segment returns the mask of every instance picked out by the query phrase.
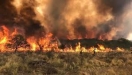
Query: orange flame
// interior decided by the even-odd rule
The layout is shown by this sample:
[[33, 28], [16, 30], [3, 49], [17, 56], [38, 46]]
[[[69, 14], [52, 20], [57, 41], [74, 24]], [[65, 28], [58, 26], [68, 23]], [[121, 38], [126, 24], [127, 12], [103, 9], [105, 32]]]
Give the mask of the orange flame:
[[37, 47], [36, 41], [34, 37], [31, 37], [27, 39], [27, 41], [30, 45], [31, 46], [30, 50], [33, 51], [34, 51], [38, 48]]
[[123, 48], [117, 47], [116, 50], [120, 52], [123, 52], [125, 50]]
[[[98, 48], [92, 47], [88, 48], [88, 49], [84, 47], [82, 47], [80, 42], [77, 43], [75, 48], [72, 47], [72, 46], [64, 48], [63, 50], [58, 47], [60, 44], [59, 40], [57, 38], [53, 38], [53, 34], [51, 33], [49, 33], [44, 36], [40, 38], [36, 38], [35, 36], [29, 37], [26, 39], [27, 43], [29, 44], [28, 49], [26, 46], [22, 46], [16, 47], [16, 44], [14, 44], [9, 40], [12, 40], [12, 37], [14, 37], [14, 35], [20, 34], [18, 33], [16, 27], [15, 30], [12, 32], [10, 32], [8, 28], [4, 26], [1, 26], [0, 33], [0, 51], [3, 52], [7, 51], [8, 49], [13, 50], [15, 49], [13, 48], [17, 48], [18, 51], [25, 51], [29, 50], [34, 51], [40, 50], [45, 51], [43, 52], [54, 50], [52, 51], [59, 52], [82, 52], [80, 51], [85, 52], [93, 52], [95, 49], [95, 52], [108, 52], [113, 50], [109, 48], [105, 48], [105, 46], [98, 44]], [[117, 51], [123, 51], [124, 49], [117, 47]], [[9, 47], [7, 48], [6, 46], [9, 42]]]
[[102, 45], [98, 44], [100, 50], [105, 50], [105, 47]]

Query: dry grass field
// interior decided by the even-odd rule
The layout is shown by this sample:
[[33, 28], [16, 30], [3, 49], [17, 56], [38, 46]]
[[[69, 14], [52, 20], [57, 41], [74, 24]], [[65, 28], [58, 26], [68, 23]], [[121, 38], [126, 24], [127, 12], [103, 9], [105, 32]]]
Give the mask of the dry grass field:
[[129, 52], [118, 52], [100, 53], [96, 53], [96, 55], [94, 55], [91, 53], [81, 53], [83, 54], [77, 53], [64, 53], [46, 52], [47, 53], [41, 52], [12, 52], [0, 53], [0, 75], [132, 75], [132, 56], [131, 52], [127, 51]]

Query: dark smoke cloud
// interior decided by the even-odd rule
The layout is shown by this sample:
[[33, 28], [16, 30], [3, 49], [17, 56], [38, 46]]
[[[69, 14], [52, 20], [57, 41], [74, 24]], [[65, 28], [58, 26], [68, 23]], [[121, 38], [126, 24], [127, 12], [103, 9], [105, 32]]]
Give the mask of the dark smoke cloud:
[[[109, 34], [110, 30], [111, 32], [113, 27], [120, 28], [120, 24], [119, 24], [121, 20], [120, 18], [119, 20], [120, 16], [122, 16], [125, 11], [124, 10], [125, 6], [129, 4], [131, 0], [97, 0], [99, 1], [94, 1], [95, 5], [96, 3], [96, 8], [98, 12], [99, 13], [103, 15], [108, 14], [106, 13], [110, 10], [112, 10], [111, 13], [114, 17], [114, 20], [111, 20], [100, 24], [96, 27], [93, 30], [93, 28], [90, 30], [91, 29], [87, 30], [85, 25], [83, 25], [81, 24], [85, 21], [81, 20], [82, 21], [78, 20], [75, 19], [73, 27], [75, 35], [78, 37], [78, 35], [82, 35], [80, 36], [85, 37], [86, 35], [86, 34], [90, 36], [91, 36], [90, 31], [95, 31], [96, 35], [95, 33], [95, 38], [99, 38], [101, 34], [102, 35], [105, 37], [105, 34]], [[63, 19], [63, 15], [62, 17], [61, 15], [64, 10], [64, 8], [68, 6], [67, 4], [68, 3], [64, 1], [66, 0], [64, 0], [60, 2], [58, 2], [59, 0], [56, 2], [53, 1], [52, 4], [51, 4], [53, 8], [50, 10], [52, 10], [51, 12], [51, 16], [53, 19], [53, 25], [54, 23], [53, 27], [54, 25], [53, 30], [55, 31], [52, 31], [57, 33], [59, 30], [60, 24], [58, 23], [60, 20], [60, 18]], [[123, 33], [122, 35], [118, 35], [112, 38], [119, 37], [123, 37], [121, 36], [128, 33]], [[84, 15], [86, 14], [83, 14], [83, 12], [79, 14]], [[80, 19], [83, 19], [83, 17], [80, 17]], [[117, 33], [121, 33], [119, 32], [121, 31], [117, 32]], [[64, 23], [66, 24], [65, 21]], [[107, 37], [106, 38], [107, 40]]]
[[[122, 30], [117, 32], [117, 33], [113, 38], [113, 39], [122, 38], [126, 38], [128, 34], [130, 31], [129, 27], [131, 27], [131, 25], [127, 23], [128, 24], [125, 23], [124, 25], [123, 20], [125, 19], [122, 19], [126, 16], [122, 17], [126, 11], [127, 10], [125, 10], [127, 5], [131, 4], [132, 1], [130, 0], [99, 0], [94, 2], [98, 2], [97, 8], [99, 13], [104, 14], [106, 14], [104, 13], [110, 9], [112, 9], [112, 14], [114, 17], [114, 19], [105, 23], [104, 23], [97, 27], [97, 28], [101, 29], [100, 30], [97, 35], [97, 37], [102, 34], [104, 33], [108, 34], [107, 33], [111, 31], [113, 27], [117, 28], [118, 29], [122, 28], [120, 27], [122, 26], [125, 28], [123, 29]], [[129, 10], [131, 10], [130, 8]]]
[[[130, 26], [131, 23], [128, 24], [126, 23], [121, 24], [121, 21], [124, 21], [124, 13], [126, 12], [125, 9], [128, 4], [131, 3], [131, 0], [92, 0], [94, 1], [88, 0], [81, 0], [83, 1], [77, 0], [49, 0], [49, 4], [44, 3], [46, 0], [41, 1], [43, 2], [37, 3], [40, 0], [32, 0], [22, 1], [22, 7], [20, 8], [19, 15], [17, 8], [11, 3], [15, 0], [1, 0], [0, 3], [0, 25], [6, 25], [6, 26], [11, 28], [14, 27], [19, 27], [24, 29], [24, 32], [27, 37], [30, 36], [35, 36], [33, 35], [41, 36], [42, 34], [46, 34], [47, 30], [60, 38], [67, 38], [67, 36], [69, 36], [75, 38], [80, 37], [80, 35], [83, 39], [84, 37], [91, 38], [100, 38], [100, 36], [104, 37], [106, 39], [111, 36], [113, 38], [118, 38], [127, 36], [129, 31], [131, 30], [127, 30], [127, 27], [131, 27]], [[36, 7], [40, 5], [41, 4], [45, 5], [46, 11], [42, 10], [43, 14], [42, 12], [41, 21], [37, 16], [36, 20], [35, 18], [38, 14], [36, 11]], [[120, 31], [120, 29], [121, 27], [127, 25], [125, 24], [129, 25], [122, 31]], [[109, 16], [111, 16], [114, 18], [109, 18]], [[116, 30], [114, 33], [114, 29]], [[42, 23], [43, 21], [43, 25]]]
[[83, 19], [76, 19], [73, 25], [75, 30], [74, 32], [78, 38], [79, 37], [82, 36], [82, 37], [86, 37], [87, 32], [88, 33], [86, 28], [83, 24]]
[[[15, 7], [10, 3], [14, 0], [1, 0], [0, 3], [0, 23], [1, 25], [5, 25], [5, 26], [10, 28], [17, 27], [23, 28], [26, 36], [28, 37], [29, 36], [34, 36], [32, 35], [37, 34], [39, 33], [37, 32], [42, 32], [42, 26], [41, 26], [39, 21], [34, 20], [33, 17], [35, 17], [35, 14], [33, 9], [32, 6], [28, 5], [30, 4], [24, 3], [24, 6], [21, 8], [19, 16], [17, 13], [17, 9], [15, 9]], [[40, 33], [39, 34], [41, 35]]]
[[50, 5], [49, 6], [49, 13], [52, 23], [52, 29], [53, 27], [52, 32], [54, 35], [57, 35], [58, 31], [61, 31], [60, 26], [61, 28], [60, 21], [63, 19], [62, 14], [63, 13], [65, 8], [67, 7], [67, 2], [68, 4], [69, 0], [52, 0]]
[[[131, 3], [131, 0], [102, 0], [102, 3], [106, 5], [111, 8], [112, 8], [112, 12], [114, 16], [118, 16], [122, 14], [124, 12], [123, 8], [124, 10], [124, 7], [130, 3]], [[103, 10], [102, 9], [102, 11], [103, 11]]]
[[[38, 37], [40, 35], [42, 34], [39, 32], [42, 32], [42, 27], [39, 21], [32, 19], [36, 16], [33, 9], [31, 6], [24, 6], [26, 7], [22, 7], [20, 14], [21, 17], [23, 17], [22, 21], [20, 21], [21, 23], [17, 24], [18, 26], [21, 25], [25, 30], [25, 35], [30, 36], [34, 36], [32, 35], [36, 36], [33, 34], [38, 34], [39, 33]], [[24, 23], [22, 23], [22, 22], [23, 22]]]
[[13, 0], [0, 0], [0, 23], [1, 25], [4, 24], [8, 25], [9, 27], [9, 25], [14, 23], [14, 17], [16, 17], [16, 13], [17, 13], [15, 10], [15, 6], [14, 8], [12, 4], [11, 6], [11, 1]]

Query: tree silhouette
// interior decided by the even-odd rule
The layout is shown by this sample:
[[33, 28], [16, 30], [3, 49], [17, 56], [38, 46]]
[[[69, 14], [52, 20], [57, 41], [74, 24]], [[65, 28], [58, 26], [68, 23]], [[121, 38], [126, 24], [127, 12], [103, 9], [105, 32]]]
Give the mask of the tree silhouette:
[[18, 34], [17, 35], [13, 35], [15, 36], [10, 40], [12, 45], [12, 47], [15, 51], [16, 52], [19, 47], [22, 47], [27, 45], [27, 41], [26, 40], [22, 35]]
[[38, 42], [37, 43], [38, 47], [39, 45], [39, 51], [43, 51], [43, 46], [45, 45], [43, 45]]

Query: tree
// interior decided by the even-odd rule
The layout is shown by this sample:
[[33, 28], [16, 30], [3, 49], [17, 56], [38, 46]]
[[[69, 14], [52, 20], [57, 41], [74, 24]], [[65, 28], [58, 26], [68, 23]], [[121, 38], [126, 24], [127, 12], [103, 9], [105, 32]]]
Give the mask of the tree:
[[39, 51], [43, 51], [43, 46], [45, 45], [43, 45], [38, 42], [37, 43], [39, 47]]
[[10, 40], [12, 45], [12, 47], [15, 51], [16, 52], [20, 46], [21, 47], [22, 47], [27, 45], [27, 41], [26, 40], [22, 35], [18, 34], [19, 35], [14, 35], [14, 37]]

